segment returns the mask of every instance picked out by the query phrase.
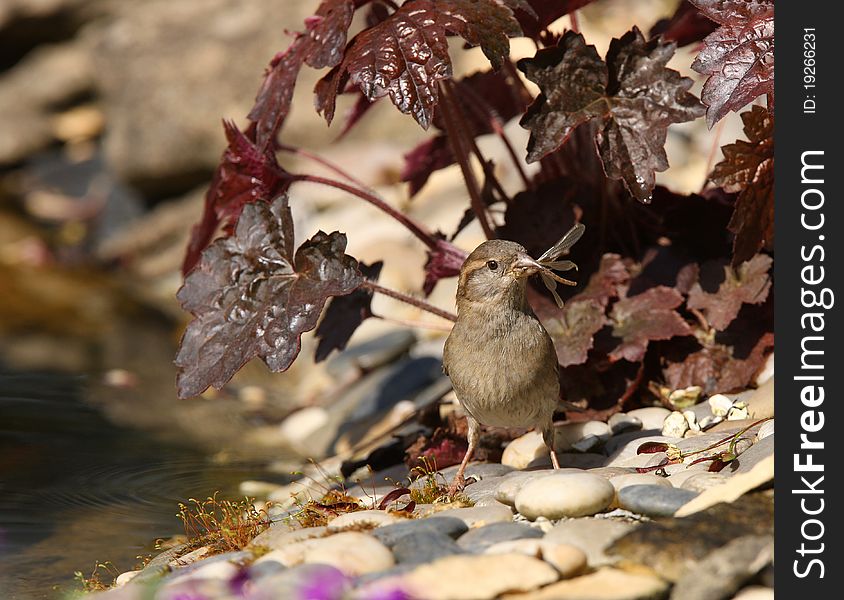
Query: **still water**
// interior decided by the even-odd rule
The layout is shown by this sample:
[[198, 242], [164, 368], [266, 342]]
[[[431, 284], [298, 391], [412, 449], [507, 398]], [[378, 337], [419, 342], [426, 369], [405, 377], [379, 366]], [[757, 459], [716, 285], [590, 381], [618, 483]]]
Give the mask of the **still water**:
[[181, 523], [176, 517], [177, 503], [191, 497], [205, 497], [219, 489], [223, 496], [237, 497], [237, 483], [250, 478], [272, 479], [255, 464], [217, 464], [195, 450], [164, 443], [149, 434], [117, 427], [84, 402], [85, 377], [39, 373], [13, 374], [0, 372], [0, 599], [19, 600], [62, 598], [78, 586], [73, 579], [74, 570], [90, 574], [98, 561], [111, 561], [120, 572], [132, 569], [140, 556], [154, 553], [153, 540], [181, 533]]

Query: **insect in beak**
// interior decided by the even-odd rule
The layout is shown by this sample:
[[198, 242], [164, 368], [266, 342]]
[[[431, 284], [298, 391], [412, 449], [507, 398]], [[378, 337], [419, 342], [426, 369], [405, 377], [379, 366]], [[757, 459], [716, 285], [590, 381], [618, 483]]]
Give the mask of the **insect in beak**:
[[522, 278], [527, 277], [544, 270], [543, 266], [539, 264], [536, 260], [525, 254], [520, 254], [512, 264], [512, 270], [517, 278]]

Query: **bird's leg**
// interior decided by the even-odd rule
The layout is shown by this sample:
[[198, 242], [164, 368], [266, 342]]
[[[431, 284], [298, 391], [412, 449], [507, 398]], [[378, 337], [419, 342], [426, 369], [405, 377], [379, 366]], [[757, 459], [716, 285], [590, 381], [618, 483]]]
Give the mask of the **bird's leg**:
[[479, 442], [479, 424], [475, 419], [467, 414], [468, 432], [467, 439], [468, 443], [468, 447], [460, 466], [448, 490], [448, 496], [453, 497], [464, 485], [465, 481], [464, 476], [464, 472]]
[[559, 469], [560, 467], [558, 459], [555, 450], [555, 429], [551, 421], [543, 430], [543, 438], [545, 443], [549, 450], [550, 458], [554, 469]]

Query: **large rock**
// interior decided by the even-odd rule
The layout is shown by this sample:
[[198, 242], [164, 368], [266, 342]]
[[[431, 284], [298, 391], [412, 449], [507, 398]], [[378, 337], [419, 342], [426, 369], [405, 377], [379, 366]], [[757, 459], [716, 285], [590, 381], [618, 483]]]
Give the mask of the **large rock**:
[[0, 79], [0, 166], [13, 164], [46, 147], [54, 140], [53, 117], [59, 111], [55, 108], [90, 92], [94, 86], [93, 66], [89, 55], [82, 44], [72, 43], [59, 46], [45, 46], [30, 53], [17, 65]]
[[284, 28], [301, 29], [303, 17], [314, 8], [314, 3], [288, 3], [283, 6], [273, 0], [149, 0], [142, 2], [117, 3], [108, 24], [96, 34], [97, 75], [108, 124], [105, 140], [107, 158], [120, 176], [145, 191], [158, 195], [183, 191], [205, 179], [215, 166], [225, 145], [221, 119], [234, 119], [242, 125], [258, 91], [265, 68], [276, 53], [286, 48], [292, 38], [284, 34]]

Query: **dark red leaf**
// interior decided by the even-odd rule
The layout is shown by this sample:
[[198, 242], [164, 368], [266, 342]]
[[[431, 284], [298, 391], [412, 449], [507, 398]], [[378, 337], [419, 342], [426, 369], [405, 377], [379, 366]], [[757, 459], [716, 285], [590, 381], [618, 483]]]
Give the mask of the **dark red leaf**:
[[[372, 293], [370, 289], [360, 287], [348, 295], [333, 297], [329, 302], [322, 319], [315, 332], [315, 337], [319, 340], [315, 353], [315, 362], [320, 362], [326, 359], [333, 350], [343, 350], [354, 332], [362, 322], [373, 315], [371, 309]], [[377, 281], [384, 263], [379, 261], [369, 265], [359, 262], [359, 269], [363, 277], [372, 281]]]
[[448, 51], [447, 34], [459, 35], [472, 44], [480, 45], [492, 64], [497, 67], [509, 52], [508, 36], [515, 36], [521, 33], [517, 22], [509, 9], [493, 0], [410, 0], [383, 21], [357, 35], [348, 45], [342, 62], [318, 82], [316, 90], [316, 106], [330, 124], [334, 116], [336, 96], [349, 84], [358, 86], [370, 101], [388, 94], [400, 112], [412, 115], [423, 128], [429, 128], [438, 99], [437, 81], [452, 77], [452, 66]]
[[381, 500], [378, 505], [378, 510], [386, 510], [390, 504], [394, 502], [400, 498], [411, 493], [411, 490], [407, 488], [398, 488], [391, 491], [384, 496]]
[[309, 66], [316, 68], [333, 67], [341, 62], [346, 41], [348, 29], [351, 24], [355, 9], [355, 4], [353, 0], [323, 0], [319, 6], [314, 16], [306, 20], [307, 35], [310, 42], [305, 60]]
[[755, 105], [751, 110], [742, 114], [744, 129], [749, 141], [739, 141], [723, 147], [724, 160], [716, 165], [711, 175], [711, 180], [728, 192], [740, 192], [736, 202], [736, 207], [728, 227], [735, 235], [733, 265], [749, 260], [760, 249], [772, 249], [774, 240], [774, 159], [773, 118], [767, 110]]
[[704, 291], [699, 282], [694, 285], [689, 293], [687, 304], [689, 308], [701, 310], [712, 327], [721, 332], [736, 318], [743, 304], [761, 304], [766, 300], [771, 286], [769, 271], [773, 261], [769, 256], [760, 254], [736, 268], [724, 266], [725, 278], [715, 294]]
[[248, 118], [255, 124], [255, 139], [259, 147], [266, 149], [275, 145], [276, 136], [289, 113], [296, 82], [300, 70], [309, 53], [308, 36], [296, 33], [296, 38], [287, 50], [276, 55], [271, 62]]
[[757, 342], [749, 356], [743, 359], [734, 358], [734, 348], [718, 344], [713, 344], [689, 355], [681, 362], [672, 362], [663, 372], [666, 383], [671, 389], [682, 389], [689, 386], [700, 386], [707, 395], [718, 393], [727, 393], [746, 389], [753, 381], [766, 362], [767, 357], [773, 347], [774, 335], [769, 333], [763, 335]]
[[616, 298], [624, 294], [625, 287], [630, 279], [630, 271], [622, 258], [616, 254], [605, 254], [601, 259], [598, 271], [591, 276], [587, 285], [582, 292], [577, 295], [576, 299], [590, 299], [599, 303], [602, 307], [606, 307], [610, 299]]
[[710, 472], [719, 472], [726, 467], [728, 463], [720, 459], [714, 459], [712, 463], [707, 470]]
[[668, 449], [668, 444], [664, 442], [646, 442], [637, 447], [637, 455], [646, 454], [650, 454], [662, 452], [666, 452]]
[[677, 47], [673, 44], [663, 44], [656, 40], [646, 41], [639, 30], [635, 29], [611, 42], [605, 65], [594, 46], [587, 46], [582, 35], [568, 31], [556, 47], [540, 50], [534, 58], [519, 61], [519, 67], [542, 91], [521, 120], [522, 126], [531, 130], [527, 161], [533, 162], [558, 149], [578, 126], [593, 120], [599, 121], [596, 141], [606, 174], [609, 178], [622, 180], [632, 195], [642, 201], [649, 201], [655, 185], [655, 172], [667, 170], [668, 164], [664, 148], [669, 124], [693, 120], [703, 114], [703, 105], [688, 91], [693, 81], [665, 66]]
[[233, 236], [217, 240], [203, 252], [200, 261], [187, 277], [178, 294], [181, 305], [195, 317], [186, 330], [175, 362], [179, 370], [177, 385], [179, 396], [183, 398], [199, 394], [210, 385], [220, 389], [251, 357], [259, 356], [274, 372], [286, 370], [299, 353], [301, 334], [314, 328], [325, 303], [332, 296], [348, 294], [358, 287], [362, 280], [356, 261], [345, 254], [346, 238], [344, 234], [319, 232], [292, 254], [292, 219], [284, 194], [272, 203], [254, 202], [244, 207]]
[[554, 21], [592, 2], [594, 0], [527, 0], [526, 4], [531, 7], [532, 11], [516, 6], [512, 6], [525, 36], [538, 41], [541, 35]]
[[707, 122], [710, 128], [730, 111], [737, 111], [761, 95], [774, 94], [774, 0], [746, 0], [742, 1], [706, 0], [689, 0], [708, 18], [721, 26], [704, 40], [704, 47], [692, 65], [695, 71], [709, 76], [702, 91], [702, 100], [707, 106]]
[[400, 180], [409, 183], [409, 193], [411, 197], [417, 194], [425, 184], [433, 172], [447, 167], [455, 163], [455, 158], [447, 136], [443, 135], [438, 135], [419, 144], [408, 153], [404, 155], [404, 165], [400, 175]]
[[635, 296], [619, 300], [613, 305], [610, 315], [613, 326], [613, 335], [623, 341], [610, 353], [610, 358], [614, 360], [625, 359], [632, 362], [637, 362], [643, 359], [650, 341], [670, 339], [674, 337], [691, 335], [691, 328], [674, 309], [682, 304], [683, 298], [675, 289], [657, 285]]
[[660, 35], [667, 41], [674, 41], [680, 47], [697, 42], [703, 39], [717, 28], [718, 24], [708, 18], [695, 6], [686, 0], [682, 0], [671, 18], [659, 20], [650, 30], [649, 34], [652, 38]]
[[228, 233], [232, 231], [244, 205], [250, 202], [259, 201], [269, 202], [286, 191], [290, 183], [289, 175], [278, 164], [273, 152], [256, 146], [248, 136], [240, 131], [232, 122], [223, 121], [228, 144], [206, 195], [203, 219], [193, 228], [183, 267], [183, 273], [188, 273], [198, 261], [200, 253], [208, 245], [221, 222]]
[[426, 276], [423, 285], [423, 290], [427, 296], [432, 292], [435, 285], [441, 279], [459, 275], [460, 270], [468, 255], [466, 252], [458, 248], [441, 237], [438, 237], [435, 248], [428, 250], [428, 258], [424, 268]]
[[589, 299], [581, 300], [576, 296], [567, 302], [558, 316], [542, 319], [542, 323], [553, 340], [559, 364], [564, 367], [580, 364], [586, 362], [589, 350], [593, 347], [593, 337], [607, 322], [604, 306], [595, 300]]

